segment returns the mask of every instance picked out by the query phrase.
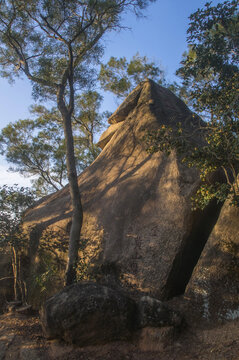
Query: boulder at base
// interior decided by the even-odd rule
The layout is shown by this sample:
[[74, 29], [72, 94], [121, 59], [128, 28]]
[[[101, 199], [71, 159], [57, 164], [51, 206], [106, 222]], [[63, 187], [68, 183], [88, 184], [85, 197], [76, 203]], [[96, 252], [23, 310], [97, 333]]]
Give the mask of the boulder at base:
[[218, 220], [212, 232], [202, 253], [200, 260], [195, 268], [186, 290], [186, 296], [196, 303], [197, 311], [201, 310], [202, 316], [209, 320], [233, 320], [239, 317], [239, 231], [239, 209], [230, 205], [230, 201], [228, 199], [223, 206]]
[[49, 338], [59, 338], [63, 339], [69, 343], [77, 344], [81, 346], [97, 344], [101, 344], [115, 340], [124, 339], [128, 339], [135, 325], [136, 307], [135, 302], [118, 291], [109, 288], [95, 283], [78, 283], [65, 288], [64, 290], [47, 300], [41, 312], [41, 317], [44, 333]]
[[[211, 206], [204, 212], [192, 212], [190, 199], [197, 189], [200, 181], [197, 171], [182, 164], [174, 152], [168, 157], [160, 152], [149, 155], [144, 137], [148, 131], [156, 130], [163, 125], [169, 125], [176, 129], [179, 122], [185, 130], [192, 134], [192, 146], [199, 143], [195, 130], [202, 125], [201, 120], [190, 111], [185, 104], [170, 91], [158, 85], [150, 80], [141, 83], [129, 96], [110, 118], [111, 128], [101, 139], [102, 152], [94, 162], [79, 176], [78, 181], [83, 204], [84, 218], [81, 238], [83, 246], [79, 258], [84, 260], [83, 268], [88, 267], [88, 276], [102, 277], [102, 281], [110, 274], [111, 279], [126, 288], [135, 290], [163, 300], [183, 293], [192, 271], [208, 236], [216, 220], [217, 206]], [[69, 231], [71, 222], [71, 203], [68, 185], [65, 188], [47, 197], [27, 213], [25, 219], [25, 227], [40, 224], [42, 228], [52, 227], [57, 230], [61, 229]], [[35, 258], [32, 252], [31, 259]]]
[[164, 327], [166, 326], [177, 327], [181, 324], [181, 317], [175, 312], [170, 310], [160, 302], [149, 297], [142, 298], [139, 303], [125, 295], [122, 291], [115, 290], [99, 284], [91, 282], [79, 283], [67, 287], [59, 293], [47, 300], [41, 312], [41, 319], [44, 332], [48, 338], [59, 338], [63, 339], [69, 343], [77, 344], [81, 346], [99, 344], [103, 344], [115, 340], [129, 340], [135, 331], [140, 328], [147, 326]]

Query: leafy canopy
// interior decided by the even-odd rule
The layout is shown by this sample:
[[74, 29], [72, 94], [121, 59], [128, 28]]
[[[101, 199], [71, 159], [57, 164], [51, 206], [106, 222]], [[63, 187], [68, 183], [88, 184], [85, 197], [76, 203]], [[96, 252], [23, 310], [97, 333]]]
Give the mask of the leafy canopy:
[[118, 97], [122, 98], [127, 96], [139, 83], [147, 78], [150, 78], [162, 85], [165, 82], [164, 77], [164, 73], [154, 62], [149, 60], [146, 56], [140, 56], [138, 52], [130, 61], [127, 61], [126, 57], [122, 57], [118, 59], [115, 57], [111, 57], [107, 64], [101, 64], [101, 68], [99, 77], [100, 83], [102, 87], [105, 91], [110, 91]]
[[88, 65], [90, 61], [103, 52], [99, 42], [105, 32], [119, 28], [122, 14], [130, 9], [138, 13], [148, 4], [149, 0], [85, 0], [81, 1], [75, 0], [2, 0], [0, 6], [0, 33], [1, 51], [0, 55], [1, 75], [13, 78], [23, 73], [33, 82], [35, 92], [43, 95], [43, 93], [54, 94], [60, 85], [66, 85], [67, 81], [69, 86], [69, 72], [74, 71], [74, 82], [81, 82], [85, 79], [81, 66], [86, 60]]
[[16, 247], [20, 246], [22, 240], [26, 240], [20, 228], [23, 212], [33, 204], [35, 200], [35, 196], [33, 192], [28, 188], [20, 187], [20, 188], [16, 185], [9, 187], [6, 185], [0, 187], [0, 246], [3, 247], [7, 245], [16, 246]]
[[[46, 195], [63, 187], [67, 181], [66, 160], [65, 141], [63, 128], [61, 124], [61, 116], [58, 110], [54, 108], [49, 110], [43, 106], [36, 106], [31, 108], [32, 119], [20, 120], [13, 124], [10, 124], [1, 130], [0, 139], [0, 148], [1, 154], [5, 156], [7, 161], [13, 164], [12, 171], [17, 171], [26, 176], [34, 177], [32, 179], [33, 187], [39, 196]], [[101, 114], [99, 109], [102, 98], [97, 92], [89, 91], [76, 98], [76, 110], [73, 119], [73, 124], [75, 148], [76, 166], [78, 174], [92, 162], [99, 155], [99, 150], [94, 142], [95, 135], [103, 126], [105, 114]]]
[[238, 1], [234, 0], [220, 3], [216, 6], [211, 6], [211, 3], [206, 3], [205, 7], [190, 15], [190, 22], [187, 40], [189, 44], [189, 51], [185, 53], [181, 68], [176, 72], [183, 78], [183, 84], [189, 88], [194, 105], [196, 111], [209, 114], [221, 120], [229, 118], [238, 118], [239, 104], [238, 83], [239, 85], [239, 22]]

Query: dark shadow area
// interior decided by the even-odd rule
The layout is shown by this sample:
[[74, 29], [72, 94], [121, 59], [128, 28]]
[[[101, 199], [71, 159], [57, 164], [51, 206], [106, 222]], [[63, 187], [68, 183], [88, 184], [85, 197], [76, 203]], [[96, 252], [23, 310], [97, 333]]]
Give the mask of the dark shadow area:
[[191, 277], [193, 271], [198, 261], [212, 230], [218, 219], [223, 203], [218, 204], [216, 200], [214, 200], [203, 210], [198, 210], [193, 213], [191, 232], [186, 236], [181, 248], [174, 260], [171, 271], [169, 275], [168, 280], [165, 286], [164, 296], [164, 300], [168, 300], [176, 296], [182, 295], [185, 291], [185, 289]]

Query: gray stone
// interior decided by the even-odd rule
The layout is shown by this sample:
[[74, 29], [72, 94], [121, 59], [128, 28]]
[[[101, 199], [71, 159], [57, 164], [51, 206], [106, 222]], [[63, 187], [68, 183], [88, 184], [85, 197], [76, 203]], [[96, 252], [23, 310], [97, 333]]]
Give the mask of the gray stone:
[[170, 309], [162, 302], [158, 300], [148, 296], [144, 296], [140, 298], [138, 304], [138, 323], [140, 328], [147, 327], [156, 327], [171, 326], [180, 327], [182, 320], [182, 316], [178, 313]]
[[70, 343], [77, 344], [81, 346], [106, 343], [114, 340], [125, 339], [129, 338], [135, 326], [135, 320], [136, 306], [133, 300], [130, 299], [118, 291], [109, 288], [95, 283], [78, 283], [68, 287], [59, 293], [47, 300], [45, 305], [41, 312], [41, 319], [44, 333], [49, 338], [60, 338]]

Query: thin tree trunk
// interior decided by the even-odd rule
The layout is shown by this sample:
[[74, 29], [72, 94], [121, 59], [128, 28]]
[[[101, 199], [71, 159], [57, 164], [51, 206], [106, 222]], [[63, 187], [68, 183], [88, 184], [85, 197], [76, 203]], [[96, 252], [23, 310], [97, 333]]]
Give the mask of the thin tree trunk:
[[65, 277], [65, 285], [69, 285], [76, 281], [76, 269], [78, 258], [79, 243], [81, 230], [83, 219], [83, 213], [80, 194], [79, 191], [75, 162], [74, 147], [74, 143], [72, 131], [72, 127], [71, 116], [65, 105], [62, 97], [58, 95], [58, 107], [61, 113], [63, 121], [65, 139], [66, 143], [66, 156], [67, 170], [69, 183], [70, 193], [72, 205], [72, 223], [70, 233], [67, 267]]
[[17, 283], [18, 278], [17, 263], [17, 256], [16, 251], [14, 247], [14, 246], [11, 247], [12, 255], [12, 263], [13, 277], [14, 285], [13, 283], [14, 291], [14, 300], [16, 301], [18, 300]]
[[89, 140], [91, 151], [93, 155], [94, 159], [95, 159], [97, 154], [96, 153], [94, 145], [94, 144], [93, 140], [94, 141], [92, 132], [90, 132], [89, 136]]

